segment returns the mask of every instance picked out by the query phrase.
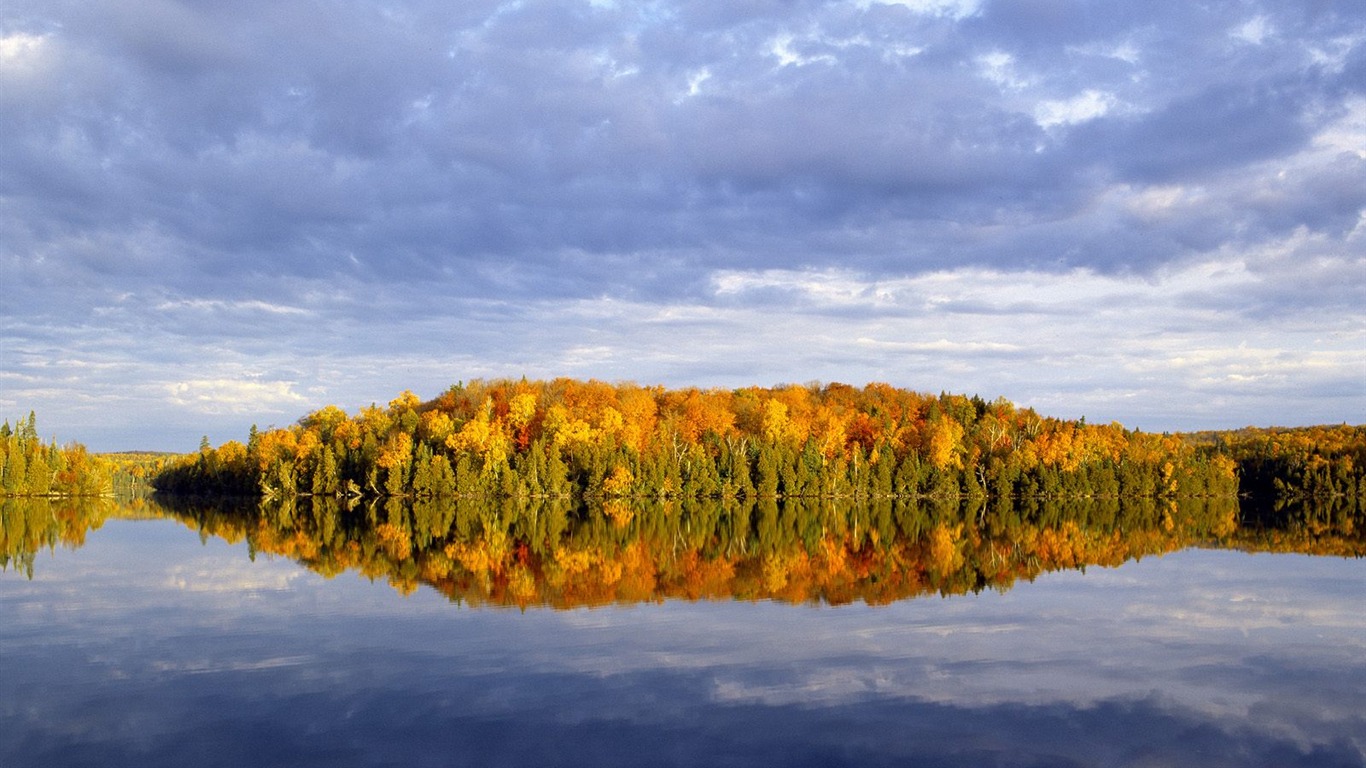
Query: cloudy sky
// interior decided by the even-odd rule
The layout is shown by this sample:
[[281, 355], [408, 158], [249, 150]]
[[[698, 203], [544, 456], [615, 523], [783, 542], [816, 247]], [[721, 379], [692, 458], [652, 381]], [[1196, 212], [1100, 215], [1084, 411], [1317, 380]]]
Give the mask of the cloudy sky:
[[707, 387], [822, 380], [1001, 396], [1050, 414], [1162, 430], [1366, 421], [1366, 3], [999, 0], [368, 2], [153, 0], [6, 0], [0, 12], [0, 404], [8, 419], [37, 409], [40, 432], [102, 448], [194, 449], [200, 435], [241, 439], [251, 423], [282, 425], [327, 402], [352, 410], [411, 389], [426, 398], [470, 377], [566, 376]]

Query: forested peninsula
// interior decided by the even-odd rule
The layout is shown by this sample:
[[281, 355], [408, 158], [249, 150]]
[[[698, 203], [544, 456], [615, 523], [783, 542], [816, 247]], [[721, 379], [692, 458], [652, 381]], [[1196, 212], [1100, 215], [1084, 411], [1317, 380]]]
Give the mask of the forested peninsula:
[[0, 495], [8, 497], [62, 497], [107, 495], [113, 492], [118, 469], [106, 461], [91, 455], [79, 442], [60, 446], [54, 441], [45, 444], [39, 437], [35, 412], [30, 411], [27, 418], [17, 420], [13, 426], [6, 420], [0, 427]]
[[1366, 496], [1366, 427], [1258, 429], [1185, 435], [1144, 433], [1121, 426], [1049, 418], [1006, 401], [951, 394], [931, 395], [874, 383], [860, 388], [836, 383], [730, 389], [678, 389], [560, 378], [549, 381], [505, 380], [461, 382], [428, 402], [406, 390], [384, 407], [370, 406], [351, 416], [332, 405], [309, 414], [287, 428], [252, 429], [245, 442], [232, 441], [180, 457], [155, 475], [154, 486], [162, 492], [287, 498], [298, 496], [429, 499], [458, 497], [650, 499], [765, 498], [1158, 498], [1229, 497], [1252, 490], [1285, 496]]

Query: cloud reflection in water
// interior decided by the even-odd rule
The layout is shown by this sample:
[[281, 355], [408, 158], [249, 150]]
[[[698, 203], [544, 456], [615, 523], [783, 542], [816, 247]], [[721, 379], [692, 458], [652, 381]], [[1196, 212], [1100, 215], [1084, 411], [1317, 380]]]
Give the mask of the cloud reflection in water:
[[[940, 766], [1173, 765], [1361, 766], [1366, 718], [1366, 619], [1355, 609], [1366, 575], [1356, 560], [1191, 550], [1108, 569], [1052, 573], [1002, 594], [908, 600], [885, 606], [812, 607], [760, 602], [682, 602], [565, 611], [465, 608], [427, 589], [401, 599], [388, 586], [345, 575], [328, 580], [279, 559], [248, 561], [245, 546], [198, 538], [172, 522], [110, 522], [78, 551], [59, 551], [27, 581], [17, 573], [0, 574], [0, 648], [0, 764], [8, 766], [123, 765], [921, 765]], [[244, 587], [234, 591], [178, 589], [168, 575], [215, 572]]]

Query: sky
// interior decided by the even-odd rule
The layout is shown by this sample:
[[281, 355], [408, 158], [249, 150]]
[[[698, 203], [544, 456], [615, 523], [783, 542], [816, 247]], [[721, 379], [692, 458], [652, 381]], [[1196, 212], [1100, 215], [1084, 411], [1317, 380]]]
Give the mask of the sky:
[[112, 0], [7, 0], [0, 9], [0, 414], [12, 421], [35, 409], [41, 434], [99, 449], [194, 450], [200, 438], [243, 439], [251, 424], [282, 426], [327, 403], [352, 411], [411, 390], [426, 399], [470, 378], [569, 377], [705, 388], [834, 381], [1003, 397], [1048, 415], [1161, 431], [1366, 421], [1366, 3], [1002, 0], [368, 2]]

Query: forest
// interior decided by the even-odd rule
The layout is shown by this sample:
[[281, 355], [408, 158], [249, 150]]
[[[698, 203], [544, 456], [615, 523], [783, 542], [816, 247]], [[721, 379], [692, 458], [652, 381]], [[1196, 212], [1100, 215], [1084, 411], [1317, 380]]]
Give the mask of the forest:
[[181, 455], [138, 453], [92, 455], [79, 445], [40, 441], [34, 415], [0, 427], [4, 521], [0, 529], [0, 567], [32, 571], [34, 554], [44, 547], [75, 546], [113, 510], [143, 509], [260, 551], [289, 556], [326, 575], [354, 569], [408, 592], [425, 583], [461, 602], [566, 606], [623, 601], [722, 596], [832, 602], [883, 602], [921, 594], [1000, 589], [1046, 570], [1110, 564], [1194, 545], [1366, 556], [1366, 427], [1248, 428], [1234, 431], [1161, 434], [1048, 418], [1000, 399], [918, 393], [878, 384], [858, 388], [837, 384], [727, 390], [670, 389], [558, 379], [460, 383], [427, 402], [406, 391], [384, 407], [370, 406], [351, 415], [329, 405], [283, 428], [251, 429], [247, 438]]
[[212, 446], [206, 438], [193, 454], [90, 454], [79, 444], [42, 443], [33, 414], [0, 428], [0, 486], [5, 496], [84, 496], [154, 488], [160, 493], [287, 499], [299, 497], [445, 499], [461, 497], [627, 499], [1189, 498], [1251, 496], [1263, 499], [1346, 499], [1359, 506], [1366, 494], [1366, 425], [1260, 429], [1157, 435], [1123, 427], [1046, 417], [1001, 398], [921, 393], [876, 383], [858, 387], [835, 383], [728, 389], [680, 389], [560, 378], [548, 381], [502, 380], [460, 382], [429, 401], [405, 390], [384, 407], [370, 405], [353, 414], [328, 405], [285, 427], [252, 428], [244, 440]]
[[1238, 467], [1240, 491], [1246, 495], [1260, 498], [1303, 499], [1366, 498], [1366, 426], [1345, 425], [1292, 428], [1246, 428], [1233, 431], [1194, 433], [1184, 437], [1193, 444], [1212, 446], [1214, 450], [1233, 459]]
[[1234, 461], [1214, 447], [1194, 444], [1178, 436], [1141, 433], [1116, 424], [1096, 425], [1043, 417], [1006, 401], [947, 394], [929, 395], [883, 385], [814, 384], [728, 390], [675, 389], [564, 379], [529, 381], [460, 382], [429, 402], [405, 391], [383, 408], [370, 405], [351, 417], [332, 405], [307, 415], [290, 427], [251, 431], [245, 443], [231, 441], [215, 448], [207, 444], [157, 476], [155, 486], [163, 491], [287, 497], [301, 496], [446, 498], [456, 496], [674, 498], [1147, 497], [1233, 496], [1238, 490]]
[[113, 492], [117, 471], [104, 460], [91, 454], [81, 444], [73, 443], [58, 447], [55, 440], [45, 445], [39, 436], [35, 413], [31, 410], [27, 418], [17, 420], [13, 427], [7, 420], [0, 426], [0, 495], [8, 497], [61, 497], [106, 495]]

